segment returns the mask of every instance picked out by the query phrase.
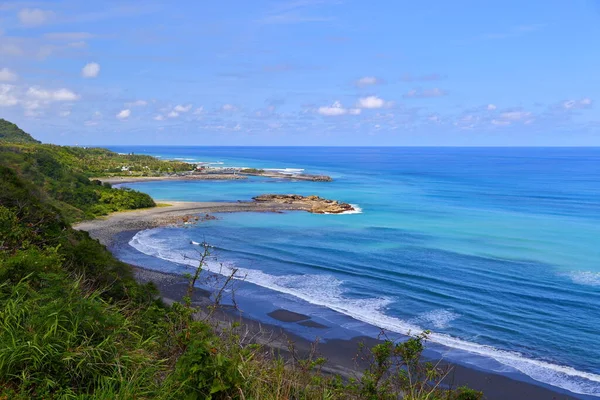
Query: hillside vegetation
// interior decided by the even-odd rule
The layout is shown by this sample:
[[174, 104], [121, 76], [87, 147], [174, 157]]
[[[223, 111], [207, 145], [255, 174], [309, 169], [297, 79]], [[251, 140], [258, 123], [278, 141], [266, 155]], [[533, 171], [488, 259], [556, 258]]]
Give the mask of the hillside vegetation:
[[0, 141], [19, 143], [41, 143], [33, 138], [32, 136], [22, 130], [15, 124], [1, 118], [0, 119]]
[[0, 165], [34, 186], [39, 190], [40, 195], [45, 197], [47, 202], [51, 204], [69, 221], [92, 218], [115, 211], [156, 206], [154, 202], [147, 194], [127, 189], [113, 189], [108, 185], [104, 185], [98, 180], [90, 181], [78, 158], [68, 157], [70, 150], [56, 146], [36, 144], [24, 144], [4, 143], [0, 142]]
[[144, 155], [123, 155], [104, 149], [61, 146], [41, 144], [14, 124], [0, 119], [0, 165], [12, 170], [21, 178], [36, 186], [52, 205], [70, 221], [87, 219], [117, 211], [155, 206], [154, 202], [148, 195], [128, 189], [114, 189], [108, 184], [103, 184], [97, 180], [90, 181], [90, 177], [96, 177], [120, 175], [135, 176], [170, 174], [193, 169], [193, 165], [180, 162], [163, 161], [153, 157]]
[[155, 286], [136, 283], [129, 266], [117, 260], [97, 241], [71, 227], [69, 221], [112, 208], [133, 208], [150, 204], [144, 194], [115, 189], [89, 181], [85, 172], [67, 156], [72, 150], [54, 146], [38, 145], [17, 146], [5, 144], [0, 146], [0, 314], [0, 398], [5, 399], [278, 399], [391, 399], [468, 400], [481, 398], [481, 394], [465, 388], [450, 391], [435, 385], [445, 373], [435, 365], [420, 362], [425, 336], [414, 337], [403, 343], [384, 342], [363, 352], [367, 367], [359, 378], [347, 380], [323, 373], [321, 369], [326, 360], [311, 356], [280, 357], [273, 351], [245, 340], [243, 327], [217, 328], [205, 321], [195, 320], [190, 298], [170, 306], [163, 305]]

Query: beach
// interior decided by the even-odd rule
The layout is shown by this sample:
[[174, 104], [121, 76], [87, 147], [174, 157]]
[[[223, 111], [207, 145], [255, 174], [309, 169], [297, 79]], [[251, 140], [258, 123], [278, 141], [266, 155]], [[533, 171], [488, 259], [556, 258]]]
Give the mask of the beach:
[[76, 229], [88, 231], [95, 238], [106, 246], [112, 245], [115, 235], [121, 232], [148, 229], [161, 226], [183, 224], [185, 217], [205, 216], [210, 213], [239, 212], [280, 212], [284, 210], [299, 210], [298, 205], [288, 205], [279, 203], [231, 202], [188, 202], [170, 201], [164, 205], [159, 202], [159, 207], [115, 213], [107, 217], [101, 217], [94, 220], [81, 222], [75, 226]]
[[[206, 219], [219, 218], [213, 213], [248, 212], [281, 212], [294, 210], [293, 206], [282, 204], [259, 203], [177, 202], [169, 201], [168, 206], [125, 212], [116, 213], [104, 218], [80, 223], [74, 228], [86, 231], [92, 236], [110, 249], [116, 246], [125, 246], [138, 231], [152, 228], [172, 225], [177, 226], [200, 223]], [[447, 379], [447, 383], [456, 386], [467, 384], [472, 388], [484, 391], [486, 398], [491, 400], [512, 399], [565, 399], [586, 398], [572, 396], [560, 391], [534, 383], [459, 365], [452, 363], [452, 372]], [[313, 329], [315, 339], [319, 337], [319, 331], [327, 327], [315, 321], [308, 315], [284, 309], [276, 309], [268, 315], [279, 323], [270, 325], [249, 319], [231, 309], [225, 309], [213, 315], [221, 323], [242, 322], [244, 327], [251, 332], [253, 339], [286, 353], [289, 339], [294, 342], [297, 350], [301, 352], [308, 352], [311, 347], [311, 341], [285, 330], [286, 324], [298, 324]], [[357, 369], [354, 359], [360, 341], [372, 345], [378, 342], [375, 338], [358, 336], [349, 340], [331, 339], [319, 344], [319, 353], [328, 359], [326, 370], [347, 377], [356, 376]], [[187, 287], [187, 280], [180, 276], [143, 268], [143, 265], [133, 265], [136, 279], [141, 282], [154, 282], [159, 290], [163, 299], [167, 304], [181, 300]], [[207, 291], [197, 290], [193, 300], [194, 304], [200, 305], [209, 303]]]

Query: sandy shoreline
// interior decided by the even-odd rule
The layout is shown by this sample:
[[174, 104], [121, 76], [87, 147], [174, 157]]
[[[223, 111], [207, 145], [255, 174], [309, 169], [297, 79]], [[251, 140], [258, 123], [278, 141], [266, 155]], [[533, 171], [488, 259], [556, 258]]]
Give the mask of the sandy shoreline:
[[215, 213], [242, 212], [271, 212], [294, 211], [305, 211], [305, 209], [296, 204], [286, 204], [265, 202], [261, 203], [253, 202], [208, 202], [156, 201], [160, 204], [169, 204], [165, 206], [114, 213], [107, 217], [102, 217], [74, 225], [75, 229], [87, 231], [96, 239], [106, 246], [110, 246], [115, 235], [123, 231], [142, 230], [161, 226], [182, 224], [184, 217], [199, 216], [204, 217], [208, 214]]
[[[123, 238], [123, 234], [130, 232], [129, 238], [140, 230], [179, 223], [191, 216], [206, 218], [207, 214], [223, 212], [238, 212], [243, 211], [274, 212], [294, 209], [281, 204], [249, 203], [189, 202], [179, 202], [169, 201], [170, 206], [116, 213], [105, 218], [79, 223], [74, 228], [89, 232], [91, 236], [110, 248]], [[511, 378], [506, 376], [453, 364], [453, 371], [447, 381], [454, 386], [466, 385], [484, 392], [488, 400], [520, 399], [534, 400], [551, 399], [568, 400], [587, 397], [577, 397], [549, 387]], [[215, 315], [221, 322], [243, 321], [245, 328], [255, 334], [255, 339], [283, 352], [287, 351], [288, 340], [292, 340], [299, 351], [308, 351], [311, 345], [310, 341], [286, 331], [281, 326], [264, 324], [244, 317], [238, 313], [224, 310]], [[358, 337], [350, 340], [336, 339], [320, 344], [319, 352], [328, 359], [328, 371], [354, 377], [356, 369], [354, 358], [359, 342], [364, 341], [368, 344], [376, 344], [376, 338]], [[140, 282], [152, 281], [156, 284], [165, 302], [170, 303], [181, 300], [187, 286], [185, 278], [176, 275], [145, 269], [140, 266], [133, 266], [136, 278]], [[315, 329], [315, 338], [319, 336], [319, 330], [325, 328], [319, 324], [312, 325], [310, 316], [278, 308], [268, 315], [283, 325], [287, 323], [297, 323]], [[206, 304], [209, 300], [207, 291], [197, 290], [194, 299], [195, 304]]]

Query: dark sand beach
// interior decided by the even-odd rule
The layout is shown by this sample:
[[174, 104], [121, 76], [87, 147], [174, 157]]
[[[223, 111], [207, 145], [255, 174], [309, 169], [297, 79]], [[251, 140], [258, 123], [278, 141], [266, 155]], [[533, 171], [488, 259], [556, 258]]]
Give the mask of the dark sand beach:
[[[87, 231], [92, 236], [110, 249], [120, 241], [128, 240], [138, 231], [155, 227], [191, 223], [207, 218], [211, 218], [210, 213], [252, 211], [257, 212], [278, 212], [295, 209], [281, 204], [251, 203], [221, 203], [175, 202], [169, 201], [170, 206], [116, 213], [104, 218], [80, 223], [74, 228]], [[228, 324], [239, 322], [255, 341], [269, 346], [283, 353], [288, 352], [288, 345], [291, 340], [300, 353], [310, 351], [313, 342], [285, 330], [287, 324], [299, 324], [313, 329], [315, 340], [319, 339], [319, 332], [327, 327], [312, 320], [311, 316], [283, 309], [276, 309], [267, 315], [275, 321], [272, 325], [250, 319], [234, 309], [226, 307], [211, 315], [216, 324]], [[486, 399], [493, 400], [519, 399], [534, 400], [550, 399], [565, 400], [590, 397], [577, 396], [543, 385], [525, 377], [517, 379], [456, 364], [451, 364], [452, 371], [446, 380], [447, 384], [455, 386], [467, 385], [475, 389], [484, 391]], [[341, 339], [332, 339], [319, 343], [318, 350], [320, 355], [327, 358], [326, 371], [349, 377], [357, 376], [358, 367], [354, 359], [360, 342], [373, 346], [379, 341], [375, 338], [358, 336], [349, 340]], [[154, 282], [166, 304], [181, 300], [187, 289], [187, 282], [185, 278], [177, 275], [146, 269], [141, 266], [132, 266], [137, 280], [141, 282]], [[210, 304], [210, 293], [204, 290], [197, 289], [192, 302], [197, 305]], [[206, 318], [205, 314], [197, 318]]]

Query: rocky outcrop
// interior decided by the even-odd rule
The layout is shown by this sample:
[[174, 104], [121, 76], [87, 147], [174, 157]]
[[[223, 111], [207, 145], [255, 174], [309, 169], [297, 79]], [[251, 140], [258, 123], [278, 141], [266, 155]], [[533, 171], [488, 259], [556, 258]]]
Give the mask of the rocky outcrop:
[[283, 179], [295, 181], [303, 181], [326, 182], [330, 182], [333, 180], [330, 176], [324, 175], [300, 174], [288, 174], [280, 172], [274, 171], [269, 171], [253, 169], [242, 169], [239, 173], [246, 175], [260, 176], [279, 179]]
[[318, 196], [305, 196], [293, 194], [265, 194], [252, 198], [256, 202], [266, 202], [278, 204], [285, 204], [292, 205], [296, 208], [308, 211], [312, 213], [321, 214], [338, 214], [356, 210], [350, 204], [322, 198]]

